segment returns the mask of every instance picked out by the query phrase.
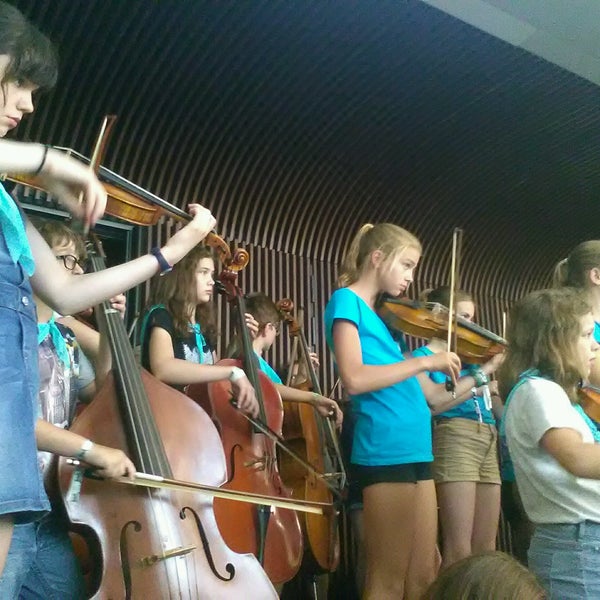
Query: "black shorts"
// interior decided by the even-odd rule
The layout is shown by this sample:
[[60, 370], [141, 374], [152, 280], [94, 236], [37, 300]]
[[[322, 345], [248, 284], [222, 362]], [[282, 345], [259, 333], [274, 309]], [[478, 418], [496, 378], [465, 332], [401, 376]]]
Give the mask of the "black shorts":
[[355, 502], [359, 491], [362, 497], [362, 491], [369, 486], [380, 483], [416, 483], [419, 481], [429, 480], [433, 479], [430, 462], [422, 462], [418, 463], [409, 463], [394, 465], [368, 466], [363, 465], [351, 464], [349, 478], [350, 476], [351, 486]]

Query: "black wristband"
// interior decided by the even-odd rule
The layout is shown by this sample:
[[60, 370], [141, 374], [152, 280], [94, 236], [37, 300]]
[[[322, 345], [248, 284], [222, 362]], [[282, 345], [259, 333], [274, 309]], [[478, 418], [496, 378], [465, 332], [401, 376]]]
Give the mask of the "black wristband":
[[45, 165], [49, 148], [49, 146], [45, 145], [44, 144], [44, 149], [42, 159], [38, 168], [33, 173], [34, 177], [40, 174]]
[[160, 270], [160, 275], [163, 275], [171, 271], [173, 267], [167, 261], [161, 251], [160, 247], [153, 247], [150, 251], [151, 254], [155, 256], [159, 264]]

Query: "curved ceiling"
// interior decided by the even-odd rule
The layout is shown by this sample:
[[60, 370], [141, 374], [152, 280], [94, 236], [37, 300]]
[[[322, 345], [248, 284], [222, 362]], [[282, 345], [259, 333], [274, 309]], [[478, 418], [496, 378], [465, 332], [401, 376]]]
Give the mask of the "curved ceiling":
[[17, 136], [74, 148], [88, 155], [102, 115], [113, 112], [119, 116], [104, 165], [180, 207], [199, 199], [217, 214], [224, 237], [336, 263], [353, 232], [365, 221], [393, 221], [417, 233], [426, 245], [422, 278], [447, 266], [451, 228], [465, 228], [464, 279], [474, 292], [481, 281], [493, 282], [504, 297], [514, 297], [524, 280], [529, 287], [546, 282], [551, 265], [579, 241], [596, 236], [600, 209], [596, 201], [600, 170], [596, 167], [600, 136], [600, 94], [596, 85], [416, 0], [334, 0], [209, 2], [202, 0], [19, 0], [14, 3], [59, 44], [62, 70], [56, 90], [40, 100], [37, 113]]

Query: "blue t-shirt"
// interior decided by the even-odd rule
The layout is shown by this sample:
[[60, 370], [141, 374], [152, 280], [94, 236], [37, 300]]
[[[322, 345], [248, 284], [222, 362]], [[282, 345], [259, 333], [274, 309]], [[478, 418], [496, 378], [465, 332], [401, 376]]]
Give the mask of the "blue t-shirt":
[[283, 384], [282, 380], [276, 372], [267, 362], [262, 356], [256, 354], [258, 359], [259, 365], [260, 370], [264, 372], [274, 384]]
[[[401, 464], [432, 461], [431, 413], [416, 377], [412, 377], [386, 388], [351, 396], [353, 411], [356, 417], [351, 460], [355, 464], [372, 466]], [[350, 289], [342, 288], [335, 291], [326, 307], [324, 314], [327, 342], [333, 352], [333, 325], [336, 320], [346, 320], [356, 325], [361, 342], [362, 360], [364, 365], [384, 365], [397, 363], [405, 360], [397, 343], [379, 316], [358, 296]]]
[[[481, 415], [481, 422], [495, 426], [495, 419], [492, 411], [487, 409], [483, 398], [479, 395], [475, 398], [470, 398], [446, 411], [435, 416], [435, 419], [461, 418], [479, 421]], [[443, 384], [446, 380], [446, 375], [441, 372], [428, 372], [429, 377], [434, 383]], [[424, 346], [413, 351], [413, 356], [429, 356], [434, 353], [428, 348]], [[459, 376], [464, 376], [469, 374], [469, 369], [463, 369]]]
[[595, 341], [600, 344], [600, 323], [596, 322], [595, 321], [594, 328], [594, 333], [593, 333]]

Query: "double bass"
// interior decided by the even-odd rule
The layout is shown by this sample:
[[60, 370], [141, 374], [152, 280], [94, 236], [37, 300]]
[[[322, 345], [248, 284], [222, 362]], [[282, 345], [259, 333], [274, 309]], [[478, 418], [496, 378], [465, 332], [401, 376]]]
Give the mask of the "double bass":
[[[291, 494], [284, 484], [279, 474], [275, 441], [254, 425], [243, 414], [232, 407], [231, 385], [227, 380], [205, 384], [188, 385], [186, 393], [200, 404], [211, 417], [218, 427], [227, 459], [229, 477], [223, 488], [289, 498]], [[224, 539], [231, 548], [237, 551], [255, 554], [273, 583], [282, 584], [293, 578], [300, 568], [303, 552], [303, 539], [298, 515], [291, 510], [266, 506], [251, 507], [221, 499], [215, 499], [215, 515]], [[237, 283], [237, 273], [245, 262], [239, 258], [239, 250], [225, 260], [216, 288], [232, 302], [237, 319], [238, 330], [242, 345], [242, 360], [224, 359], [216, 364], [242, 367], [254, 388], [259, 405], [258, 421], [277, 436], [281, 436], [283, 417], [282, 401], [275, 387], [263, 372], [258, 369], [257, 362], [245, 323], [245, 304], [243, 294]]]
[[[59, 462], [59, 486], [68, 517], [74, 529], [86, 539], [94, 557], [91, 584], [93, 598], [115, 600], [145, 598], [211, 599], [257, 598], [276, 598], [277, 594], [254, 556], [236, 554], [223, 541], [216, 522], [211, 497], [179, 490], [129, 487], [112, 481], [100, 481], [83, 476], [82, 469], [75, 470], [62, 458]], [[113, 371], [92, 402], [74, 422], [71, 430], [98, 443], [121, 449], [131, 457], [137, 469], [159, 478], [186, 480], [220, 486], [226, 479], [225, 459], [218, 433], [208, 415], [190, 398], [157, 380], [137, 365], [123, 322], [108, 303], [104, 303], [98, 317], [106, 328], [113, 356]], [[92, 263], [97, 268], [103, 268], [103, 258], [94, 256]]]
[[[313, 466], [316, 472], [304, 469], [300, 463], [284, 453], [280, 454], [280, 466], [283, 479], [294, 491], [294, 496], [306, 500], [333, 503], [338, 500], [345, 485], [345, 472], [335, 429], [330, 418], [323, 418], [311, 404], [299, 402], [286, 403], [283, 432], [286, 443], [309, 464]], [[337, 513], [333, 512], [326, 515], [302, 515], [301, 519], [305, 538], [311, 555], [320, 571], [334, 572], [339, 564], [340, 554], [340, 544]], [[283, 319], [287, 323], [290, 336], [298, 340], [303, 362], [307, 370], [308, 384], [314, 393], [321, 395], [321, 388], [310, 358], [309, 347], [304, 333], [293, 313], [293, 302], [286, 298], [276, 303]]]

